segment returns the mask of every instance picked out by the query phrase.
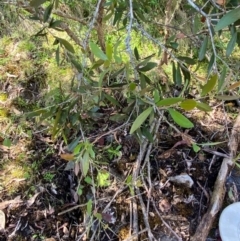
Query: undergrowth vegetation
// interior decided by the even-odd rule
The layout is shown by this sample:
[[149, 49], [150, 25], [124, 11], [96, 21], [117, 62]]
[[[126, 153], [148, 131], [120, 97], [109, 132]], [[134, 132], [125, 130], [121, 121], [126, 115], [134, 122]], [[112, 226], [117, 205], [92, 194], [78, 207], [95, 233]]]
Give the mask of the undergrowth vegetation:
[[[221, 135], [211, 138], [191, 136], [191, 130], [197, 129], [205, 118], [210, 118], [217, 105], [223, 108], [223, 116], [218, 118], [228, 121], [227, 114], [229, 110], [226, 102], [239, 104], [239, 59], [240, 55], [239, 8], [237, 1], [207, 1], [165, 1], [122, 1], [110, 0], [88, 1], [33, 0], [7, 4], [1, 3], [0, 20], [0, 88], [0, 116], [2, 157], [1, 168], [6, 175], [0, 187], [12, 195], [22, 189], [22, 180], [28, 188], [24, 195], [31, 196], [36, 191], [37, 181], [46, 184], [55, 195], [54, 183], [62, 171], [42, 168], [50, 158], [64, 161], [64, 171], [74, 173], [74, 178], [69, 173], [72, 185], [70, 189], [74, 203], [80, 207], [84, 217], [83, 230], [79, 231], [80, 238], [74, 240], [100, 240], [102, 230], [112, 233], [119, 232], [120, 228], [114, 229], [111, 225], [117, 221], [113, 211], [109, 211], [112, 203], [122, 213], [121, 200], [116, 197], [123, 192], [127, 192], [126, 199], [131, 200], [132, 216], [133, 221], [123, 240], [130, 236], [132, 241], [136, 236], [153, 240], [153, 225], [148, 220], [155, 207], [150, 199], [150, 195], [156, 175], [149, 161], [155, 162], [157, 158], [168, 159], [179, 145], [185, 144], [191, 155], [202, 155], [202, 149], [205, 144], [216, 145], [226, 142], [225, 136]], [[166, 152], [158, 153], [159, 144], [170, 141], [171, 146]], [[167, 171], [161, 170], [161, 175], [168, 176]], [[142, 207], [140, 212], [136, 207], [137, 203]], [[104, 197], [105, 190], [111, 198]], [[138, 224], [144, 231], [142, 237]], [[141, 192], [145, 195], [142, 199]]]

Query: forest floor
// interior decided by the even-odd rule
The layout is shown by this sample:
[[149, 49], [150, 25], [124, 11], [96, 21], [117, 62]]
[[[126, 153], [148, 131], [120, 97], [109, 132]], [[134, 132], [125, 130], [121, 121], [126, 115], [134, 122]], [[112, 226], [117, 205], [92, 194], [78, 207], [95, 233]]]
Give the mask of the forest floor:
[[[24, 115], [37, 107], [43, 107], [53, 97], [59, 98], [58, 91], [47, 93], [47, 97], [41, 94], [51, 85], [48, 76], [64, 84], [64, 80], [71, 81], [72, 73], [67, 65], [59, 69], [49, 61], [55, 50], [44, 49], [41, 44], [35, 46], [34, 42], [26, 41], [19, 43], [6, 38], [0, 53], [1, 60], [0, 73], [0, 173], [0, 241], [9, 240], [17, 241], [28, 240], [41, 241], [67, 240], [71, 241], [84, 240], [114, 241], [133, 240], [131, 236], [134, 225], [138, 226], [138, 240], [147, 240], [147, 233], [151, 232], [156, 239], [163, 241], [189, 240], [195, 232], [198, 225], [210, 204], [211, 195], [224, 156], [229, 154], [228, 142], [233, 125], [239, 110], [234, 106], [209, 101], [213, 110], [207, 113], [196, 110], [187, 113], [187, 117], [194, 123], [194, 127], [188, 131], [178, 129], [166, 114], [155, 130], [156, 138], [144, 148], [134, 136], [129, 134], [130, 124], [121, 127], [122, 123], [109, 121], [109, 117], [116, 109], [102, 107], [96, 120], [90, 120], [93, 128], [84, 136], [93, 146], [96, 158], [91, 164], [88, 176], [82, 177], [78, 166], [73, 161], [67, 145], [60, 136], [52, 140], [48, 126], [51, 122], [42, 122], [40, 126], [35, 120]], [[216, 219], [207, 241], [220, 240], [218, 232], [218, 219]], [[224, 207], [238, 199], [230, 188], [225, 198]], [[139, 167], [136, 186], [131, 185], [136, 171], [136, 161], [140, 156], [142, 160]], [[135, 189], [139, 189], [137, 195], [133, 194]], [[78, 138], [79, 133], [71, 129]], [[193, 141], [198, 146], [192, 147]]]
[[[99, 120], [95, 130], [87, 137], [91, 140], [97, 140], [94, 147], [99, 156], [108, 150], [108, 162], [98, 164], [98, 168], [91, 173], [97, 177], [97, 170], [101, 169], [101, 173], [111, 173], [106, 178], [102, 177], [103, 184], [93, 187], [90, 179], [86, 180], [81, 189], [82, 195], [79, 195], [79, 186], [76, 172], [67, 161], [62, 159], [62, 139], [52, 141], [49, 134], [36, 131], [34, 123], [28, 120], [25, 124], [31, 132], [26, 132], [13, 140], [10, 146], [1, 138], [0, 211], [3, 210], [1, 225], [5, 226], [0, 235], [0, 240], [88, 240], [88, 235], [96, 238], [92, 240], [127, 240], [130, 228], [132, 191], [129, 177], [131, 177], [135, 161], [140, 151], [140, 147], [134, 136], [127, 134], [121, 129], [116, 130], [116, 125], [110, 125], [103, 132], [100, 125], [104, 125], [105, 120]], [[192, 112], [188, 117], [195, 123], [195, 127], [188, 132], [178, 132], [163, 120], [158, 128], [156, 138], [148, 155], [148, 161], [142, 163], [140, 174], [147, 183], [139, 182], [140, 195], [147, 208], [147, 214], [151, 231], [160, 240], [188, 240], [194, 233], [198, 224], [208, 207], [216, 178], [223, 159], [222, 155], [227, 155], [228, 151], [227, 145], [237, 109], [233, 107], [229, 113], [224, 112], [221, 106], [216, 106], [211, 113]], [[21, 118], [16, 118], [10, 127], [2, 120], [1, 129], [3, 133], [9, 128], [16, 132], [17, 126], [22, 122]], [[138, 217], [139, 232], [144, 231], [144, 212], [139, 204]], [[208, 240], [219, 240], [217, 219]], [[201, 149], [197, 152], [188, 144], [188, 139], [194, 139]], [[230, 191], [225, 198], [224, 207], [233, 201]], [[87, 211], [90, 197], [94, 200], [92, 211]], [[146, 183], [152, 187], [148, 194], [145, 187]], [[144, 232], [139, 236], [142, 241], [146, 237]], [[150, 170], [150, 175], [146, 174], [146, 170]], [[144, 165], [148, 165], [149, 169], [145, 169]], [[6, 223], [2, 222], [5, 215]], [[100, 219], [97, 214], [101, 215]]]

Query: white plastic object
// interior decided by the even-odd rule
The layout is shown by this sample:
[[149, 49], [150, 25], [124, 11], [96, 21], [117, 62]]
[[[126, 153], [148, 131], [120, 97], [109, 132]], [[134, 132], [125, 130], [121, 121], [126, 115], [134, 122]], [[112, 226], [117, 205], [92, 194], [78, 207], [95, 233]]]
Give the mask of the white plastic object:
[[222, 212], [220, 216], [219, 223], [219, 228], [220, 234], [222, 241], [240, 241], [240, 202], [236, 202], [226, 207]]

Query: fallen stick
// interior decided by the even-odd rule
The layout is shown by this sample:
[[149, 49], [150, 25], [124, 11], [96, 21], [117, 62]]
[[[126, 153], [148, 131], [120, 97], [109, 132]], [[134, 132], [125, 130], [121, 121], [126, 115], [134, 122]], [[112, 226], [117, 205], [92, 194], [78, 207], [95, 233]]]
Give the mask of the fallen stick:
[[[135, 188], [135, 192], [137, 195], [136, 190], [138, 189], [137, 182], [139, 175], [141, 164], [145, 156], [149, 142], [146, 138], [140, 146], [140, 150], [136, 160], [136, 162], [133, 168], [132, 181], [132, 183]], [[131, 200], [132, 202], [132, 212], [133, 216], [132, 223], [132, 228], [133, 230], [132, 235], [137, 235], [135, 236], [137, 237], [133, 238], [133, 241], [138, 240], [138, 235], [135, 234], [137, 234], [139, 233], [139, 229], [138, 224], [139, 220], [138, 215], [138, 211], [137, 198], [135, 197]], [[152, 132], [153, 131], [155, 127], [157, 122], [156, 123], [156, 119], [152, 124], [150, 128], [150, 132]], [[149, 231], [150, 233], [150, 230]]]
[[198, 226], [194, 235], [190, 240], [193, 241], [205, 241], [216, 217], [218, 212], [221, 210], [226, 191], [225, 189], [225, 185], [226, 179], [234, 166], [234, 159], [236, 156], [238, 145], [240, 138], [240, 113], [237, 118], [233, 127], [230, 139], [228, 144], [230, 152], [230, 156], [223, 159], [223, 161], [219, 172], [214, 186], [214, 190], [211, 199], [209, 207], [207, 211], [204, 215], [199, 225]]

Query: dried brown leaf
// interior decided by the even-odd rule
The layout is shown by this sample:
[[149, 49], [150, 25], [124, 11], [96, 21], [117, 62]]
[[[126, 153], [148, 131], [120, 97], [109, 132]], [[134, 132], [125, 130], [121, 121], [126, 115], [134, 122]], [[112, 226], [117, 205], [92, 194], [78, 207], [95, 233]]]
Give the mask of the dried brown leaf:
[[40, 193], [39, 191], [38, 193], [37, 193], [33, 196], [27, 201], [27, 207], [30, 207], [33, 203], [34, 205], [34, 203], [36, 199]]
[[74, 155], [70, 153], [64, 153], [60, 155], [61, 158], [67, 161], [71, 161], [74, 160]]
[[73, 163], [75, 164], [74, 167], [74, 172], [76, 176], [78, 176], [80, 169], [80, 163], [78, 162]]
[[159, 208], [162, 212], [166, 213], [167, 212], [171, 209], [171, 205], [167, 199], [165, 198], [163, 199], [159, 202]]
[[226, 2], [226, 0], [215, 0], [215, 1], [218, 5], [225, 6]]

